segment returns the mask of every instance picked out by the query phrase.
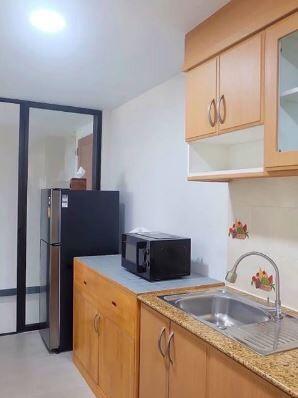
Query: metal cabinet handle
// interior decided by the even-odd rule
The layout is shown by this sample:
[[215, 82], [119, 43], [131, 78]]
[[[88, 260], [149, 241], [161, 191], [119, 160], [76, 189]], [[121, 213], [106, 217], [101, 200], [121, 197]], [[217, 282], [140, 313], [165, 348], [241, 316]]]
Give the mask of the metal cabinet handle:
[[[215, 99], [213, 99], [210, 103], [208, 109], [208, 119], [211, 126], [214, 127], [217, 121], [217, 119], [216, 104]], [[214, 113], [215, 117], [214, 115], [214, 120], [212, 120], [211, 113], [212, 108], [213, 107]]]
[[163, 351], [161, 344], [162, 337], [164, 334], [166, 330], [166, 329], [167, 328], [163, 327], [160, 334], [158, 341], [158, 349], [160, 353], [163, 356], [161, 357], [165, 357], [166, 356], [166, 352]]
[[171, 356], [171, 343], [174, 337], [174, 332], [171, 332], [170, 336], [169, 337], [167, 348], [167, 353], [171, 364], [173, 365], [174, 363], [174, 361]]
[[[226, 117], [226, 102], [224, 94], [223, 96], [222, 94], [218, 102], [218, 110], [217, 108], [218, 119], [221, 124], [224, 124]], [[222, 118], [221, 111], [221, 106], [223, 103], [223, 106], [224, 114]]]
[[99, 334], [99, 327], [100, 315], [98, 314], [96, 314], [94, 318], [93, 323], [94, 329], [97, 334]]

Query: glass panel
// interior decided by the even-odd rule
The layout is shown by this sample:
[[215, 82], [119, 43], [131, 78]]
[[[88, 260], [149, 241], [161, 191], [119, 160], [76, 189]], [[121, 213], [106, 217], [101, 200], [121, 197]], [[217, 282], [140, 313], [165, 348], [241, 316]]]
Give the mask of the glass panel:
[[4, 103], [0, 103], [0, 205], [0, 273], [0, 334], [12, 332], [16, 332], [16, 309], [17, 253], [17, 223], [18, 201], [18, 162], [19, 140], [19, 105]]
[[278, 148], [279, 152], [298, 151], [298, 31], [296, 31], [280, 40], [280, 63], [279, 68], [280, 72], [279, 80], [280, 94], [279, 118], [278, 135]]
[[[48, 272], [45, 268], [40, 266], [41, 255], [40, 250], [40, 225], [41, 203], [41, 189], [50, 188], [69, 188], [70, 179], [75, 177], [79, 164], [78, 157], [78, 146], [80, 139], [93, 132], [93, 116], [30, 108], [29, 133], [28, 183], [27, 200], [27, 233], [26, 304], [26, 324], [45, 322], [47, 317], [47, 300]], [[48, 262], [47, 256], [42, 255], [42, 262]], [[90, 148], [92, 160], [92, 140]], [[41, 320], [39, 314], [39, 311], [42, 315]]]

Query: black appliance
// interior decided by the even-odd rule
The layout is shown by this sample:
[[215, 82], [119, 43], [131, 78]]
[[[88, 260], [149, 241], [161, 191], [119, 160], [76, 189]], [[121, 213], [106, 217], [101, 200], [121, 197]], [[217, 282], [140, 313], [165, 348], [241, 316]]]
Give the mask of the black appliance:
[[73, 257], [115, 254], [119, 253], [119, 192], [97, 191], [74, 191], [66, 189], [44, 189], [41, 194], [41, 211], [40, 272], [41, 285], [40, 300], [40, 323], [45, 323], [45, 328], [40, 331], [42, 338], [49, 350], [60, 351], [72, 350], [73, 299]]
[[122, 235], [122, 266], [131, 272], [141, 277], [150, 281], [157, 281], [177, 278], [190, 275], [191, 249], [191, 240], [187, 238], [183, 238], [176, 236], [158, 232], [149, 232], [145, 233], [127, 233]]

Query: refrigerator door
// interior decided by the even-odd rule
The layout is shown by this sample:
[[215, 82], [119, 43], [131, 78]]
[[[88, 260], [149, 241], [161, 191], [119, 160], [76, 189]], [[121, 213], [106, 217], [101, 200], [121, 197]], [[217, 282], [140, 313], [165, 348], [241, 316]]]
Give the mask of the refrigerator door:
[[59, 244], [61, 239], [61, 195], [62, 197], [61, 190], [57, 189], [48, 189], [42, 190], [41, 199], [41, 239], [50, 244]]
[[39, 308], [40, 318], [40, 323], [45, 324], [45, 328], [40, 331], [41, 336], [49, 350], [58, 350], [60, 343], [60, 280], [59, 276], [60, 270], [60, 245], [50, 245], [41, 239], [41, 272], [40, 276], [41, 282], [41, 288]]

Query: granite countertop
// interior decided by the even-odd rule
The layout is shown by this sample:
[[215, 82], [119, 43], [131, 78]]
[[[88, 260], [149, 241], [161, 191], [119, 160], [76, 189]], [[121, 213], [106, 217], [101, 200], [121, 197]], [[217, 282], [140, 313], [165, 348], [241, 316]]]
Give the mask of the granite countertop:
[[123, 286], [137, 295], [142, 293], [157, 292], [168, 290], [186, 289], [200, 286], [215, 285], [222, 284], [221, 282], [194, 272], [189, 276], [177, 279], [164, 281], [151, 282], [131, 273], [121, 266], [121, 255], [108, 255], [104, 256], [79, 257], [78, 260], [85, 264], [85, 265], [109, 279]]
[[[222, 352], [228, 356], [279, 388], [286, 393], [293, 397], [298, 398], [298, 349], [281, 353], [266, 356], [262, 356], [256, 353], [245, 346], [207, 326], [190, 315], [160, 299], [156, 293], [139, 295], [139, 300], [175, 322]], [[166, 293], [171, 294], [178, 293], [174, 290]], [[193, 290], [194, 291], [203, 290], [201, 287]], [[235, 289], [227, 289], [235, 292]], [[237, 293], [248, 295], [237, 291]]]

